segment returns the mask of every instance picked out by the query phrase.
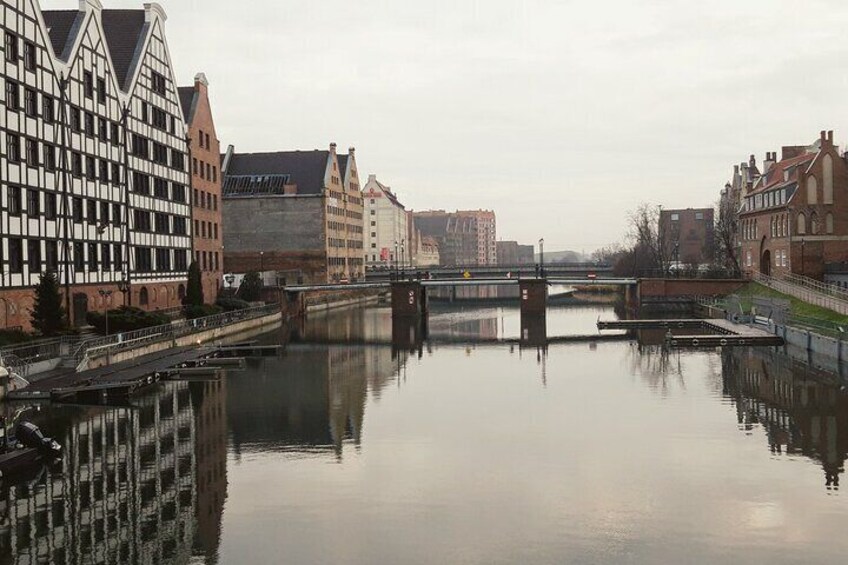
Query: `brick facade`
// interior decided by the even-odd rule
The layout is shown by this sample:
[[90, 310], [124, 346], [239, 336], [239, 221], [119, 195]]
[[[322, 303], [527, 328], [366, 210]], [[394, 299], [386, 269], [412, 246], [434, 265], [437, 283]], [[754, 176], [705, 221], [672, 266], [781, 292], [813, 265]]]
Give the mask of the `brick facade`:
[[208, 81], [203, 73], [196, 75], [194, 86], [179, 89], [182, 107], [188, 127], [191, 151], [193, 244], [194, 258], [201, 270], [204, 301], [209, 304], [215, 301], [223, 279], [222, 186], [222, 176], [220, 170], [220, 145], [216, 132], [208, 94]]
[[744, 271], [781, 276], [792, 273], [818, 279], [823, 277], [825, 264], [848, 261], [848, 166], [834, 145], [832, 132], [823, 132], [818, 142], [808, 147], [784, 147], [780, 162], [776, 158], [776, 154], [769, 154], [763, 175], [744, 197], [744, 204], [739, 216], [740, 225], [741, 263]]
[[710, 208], [690, 209], [662, 210], [660, 217], [660, 232], [665, 240], [665, 247], [668, 251], [671, 260], [678, 264], [709, 264], [713, 262], [714, 256], [714, 210]]

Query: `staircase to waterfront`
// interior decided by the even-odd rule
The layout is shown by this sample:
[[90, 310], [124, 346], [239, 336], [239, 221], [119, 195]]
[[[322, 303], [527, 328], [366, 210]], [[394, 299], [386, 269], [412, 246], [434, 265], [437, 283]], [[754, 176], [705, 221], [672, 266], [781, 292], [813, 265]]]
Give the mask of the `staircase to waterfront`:
[[840, 288], [798, 275], [790, 275], [784, 278], [778, 278], [759, 273], [755, 273], [752, 278], [755, 281], [777, 291], [814, 305], [829, 309], [844, 315], [848, 315], [848, 292]]

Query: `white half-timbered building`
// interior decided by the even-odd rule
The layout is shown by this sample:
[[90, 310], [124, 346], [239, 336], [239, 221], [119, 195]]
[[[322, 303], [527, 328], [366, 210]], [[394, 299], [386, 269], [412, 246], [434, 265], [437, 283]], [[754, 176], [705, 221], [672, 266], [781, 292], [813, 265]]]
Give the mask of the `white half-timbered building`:
[[0, 0], [4, 51], [0, 65], [3, 82], [0, 117], [0, 261], [0, 327], [28, 327], [33, 291], [42, 271], [55, 270], [65, 291], [70, 318], [77, 325], [85, 324], [85, 312], [125, 303], [153, 310], [178, 307], [183, 296], [191, 252], [191, 219], [186, 133], [164, 32], [165, 14], [159, 4], [145, 4], [141, 10], [105, 10], [98, 0], [81, 0], [77, 11], [41, 11], [37, 0]]

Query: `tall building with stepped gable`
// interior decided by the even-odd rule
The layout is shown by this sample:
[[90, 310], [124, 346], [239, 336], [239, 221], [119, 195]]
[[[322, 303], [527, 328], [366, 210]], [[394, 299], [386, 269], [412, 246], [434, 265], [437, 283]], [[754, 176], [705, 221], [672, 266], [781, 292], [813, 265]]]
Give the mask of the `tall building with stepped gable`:
[[165, 35], [165, 11], [155, 2], [136, 10], [105, 10], [98, 0], [80, 0], [78, 10], [42, 11], [36, 0], [0, 0], [4, 17], [0, 22], [4, 49], [0, 62], [0, 182], [0, 266], [0, 328], [29, 327], [34, 288], [45, 270], [57, 272], [71, 323], [84, 326], [87, 312], [127, 304], [155, 311], [179, 306], [183, 296], [192, 246], [186, 132]]
[[223, 280], [223, 245], [221, 196], [222, 188], [222, 176], [220, 172], [220, 144], [217, 137], [208, 92], [208, 81], [204, 73], [196, 75], [193, 87], [179, 87], [179, 94], [185, 120], [187, 124], [191, 158], [193, 222], [193, 241], [194, 259], [201, 270], [204, 301], [212, 304], [216, 299]]

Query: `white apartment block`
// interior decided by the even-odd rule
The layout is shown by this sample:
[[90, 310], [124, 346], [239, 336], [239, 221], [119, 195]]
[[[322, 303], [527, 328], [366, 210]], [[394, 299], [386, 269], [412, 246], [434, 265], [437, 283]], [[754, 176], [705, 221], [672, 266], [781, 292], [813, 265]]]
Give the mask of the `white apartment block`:
[[408, 213], [389, 188], [378, 181], [375, 175], [369, 175], [368, 181], [363, 189], [364, 207], [365, 205], [366, 255], [365, 259], [367, 268], [389, 268], [409, 266], [412, 264], [412, 244], [407, 241], [408, 233]]
[[[164, 31], [166, 16], [159, 4], [146, 4], [139, 10], [105, 10], [98, 0], [80, 0], [78, 10], [42, 11], [37, 0], [0, 0], [3, 51], [0, 61], [0, 223], [0, 327], [28, 326], [33, 290], [44, 270], [56, 271], [65, 292], [71, 322], [83, 325], [86, 312], [127, 303], [149, 309], [165, 309], [181, 305], [191, 249], [188, 156], [186, 132]], [[101, 288], [114, 292], [108, 299], [98, 294]]]

